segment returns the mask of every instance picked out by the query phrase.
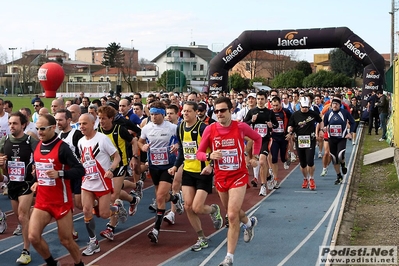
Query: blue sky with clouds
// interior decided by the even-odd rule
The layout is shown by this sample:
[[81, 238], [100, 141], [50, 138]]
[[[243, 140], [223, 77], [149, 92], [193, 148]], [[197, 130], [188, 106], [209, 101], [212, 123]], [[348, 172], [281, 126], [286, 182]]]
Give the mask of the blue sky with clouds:
[[[75, 58], [75, 50], [89, 46], [100, 46], [105, 47], [112, 42], [120, 43], [124, 47], [133, 47], [139, 51], [139, 58], [152, 60], [170, 45], [188, 45], [194, 40], [196, 44], [207, 45], [212, 50], [221, 50], [246, 30], [273, 30], [336, 27], [346, 26], [380, 53], [390, 53], [391, 0], [365, 0], [361, 1], [325, 0], [273, 0], [217, 1], [205, 0], [199, 1], [155, 0], [151, 1], [127, 0], [67, 0], [18, 0], [5, 3], [0, 14], [0, 52], [6, 52], [11, 61], [11, 53], [8, 47], [17, 47], [13, 58], [18, 58], [21, 51], [33, 49], [58, 48], [69, 53], [72, 60]], [[322, 50], [297, 50], [298, 59], [313, 62], [313, 53], [322, 53], [330, 51], [325, 49]]]

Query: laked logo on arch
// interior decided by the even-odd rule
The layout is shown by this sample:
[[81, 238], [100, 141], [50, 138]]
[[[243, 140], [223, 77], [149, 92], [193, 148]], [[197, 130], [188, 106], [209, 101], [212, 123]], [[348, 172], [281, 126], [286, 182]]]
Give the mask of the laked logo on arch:
[[219, 74], [220, 73], [216, 72], [214, 73], [210, 76], [210, 80], [223, 80], [223, 76], [219, 76]]
[[376, 85], [375, 82], [371, 81], [373, 82], [370, 82], [366, 84], [365, 85], [364, 89], [371, 90], [378, 90], [379, 86], [380, 85]]
[[298, 33], [297, 31], [291, 31], [287, 33], [286, 33], [284, 37], [285, 38], [278, 38], [277, 42], [277, 46], [286, 47], [290, 46], [293, 47], [302, 46], [306, 46], [308, 37], [306, 36], [305, 36], [301, 38], [297, 38], [295, 37], [299, 34]]
[[371, 79], [378, 79], [380, 78], [380, 74], [376, 74], [379, 73], [375, 70], [373, 70], [369, 71], [366, 75], [366, 78]]
[[236, 48], [233, 49], [233, 46], [231, 45], [227, 48], [225, 54], [226, 56], [222, 58], [225, 63], [227, 63], [229, 62], [244, 50], [241, 45], [241, 44], [242, 43], [238, 44]]
[[367, 53], [362, 51], [362, 50], [364, 51], [364, 47], [366, 47], [360, 42], [354, 41], [353, 44], [349, 38], [345, 44], [344, 42], [344, 46], [348, 48], [352, 53], [360, 59], [364, 59], [367, 55]]

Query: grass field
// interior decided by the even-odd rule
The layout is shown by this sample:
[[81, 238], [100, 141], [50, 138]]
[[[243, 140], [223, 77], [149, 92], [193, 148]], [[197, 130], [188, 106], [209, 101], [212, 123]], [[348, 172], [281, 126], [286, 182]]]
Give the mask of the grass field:
[[[31, 102], [34, 97], [34, 95], [25, 96], [17, 96], [9, 97], [11, 96], [4, 97], [0, 97], [4, 100], [2, 101], [9, 100], [13, 103], [13, 112], [17, 111], [21, 108], [24, 107], [31, 108], [29, 109], [33, 112], [32, 113], [35, 111]], [[45, 97], [41, 98], [44, 103], [44, 106], [50, 110], [51, 104], [51, 102], [55, 99], [53, 98], [43, 98]]]

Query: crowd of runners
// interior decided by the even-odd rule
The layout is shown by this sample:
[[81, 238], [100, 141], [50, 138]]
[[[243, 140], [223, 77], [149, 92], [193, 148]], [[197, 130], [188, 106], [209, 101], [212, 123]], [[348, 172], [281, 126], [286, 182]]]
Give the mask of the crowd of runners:
[[[153, 202], [148, 208], [155, 212], [155, 223], [147, 235], [151, 243], [163, 242], [160, 230], [163, 222], [173, 225], [177, 216], [185, 213], [197, 237], [191, 249], [196, 252], [208, 247], [208, 239], [201, 225], [201, 215], [209, 215], [216, 231], [224, 225], [228, 228], [226, 257], [219, 265], [232, 265], [241, 227], [245, 243], [253, 239], [258, 221], [255, 216], [247, 217], [242, 209], [246, 188], [250, 185], [259, 189], [259, 196], [266, 196], [268, 191], [279, 188], [279, 161], [284, 169], [289, 169], [291, 163], [298, 160], [303, 178], [302, 189], [316, 190], [314, 161], [319, 158], [324, 163], [319, 175], [326, 176], [329, 164], [333, 165], [336, 176], [335, 186], [340, 184], [347, 171], [345, 160], [345, 149], [349, 138], [352, 145], [356, 145], [356, 129], [363, 117], [368, 113], [369, 132], [382, 128], [382, 140], [386, 139], [386, 120], [389, 113], [389, 99], [381, 92], [371, 92], [367, 106], [361, 107], [361, 90], [355, 88], [299, 89], [261, 91], [223, 92], [209, 94], [192, 92], [176, 93], [156, 93], [147, 95], [145, 102], [140, 92], [124, 97], [117, 95], [91, 99], [82, 93], [74, 99], [56, 98], [47, 108], [39, 97], [32, 99], [33, 113], [29, 107], [12, 111], [12, 102], [0, 99], [0, 166], [2, 170], [3, 192], [8, 196], [19, 223], [12, 234], [22, 236], [24, 246], [17, 263], [30, 264], [31, 244], [49, 266], [59, 265], [41, 234], [54, 217], [58, 225], [60, 242], [68, 250], [76, 265], [83, 265], [82, 256], [90, 256], [100, 251], [94, 216], [109, 220], [99, 235], [112, 241], [119, 222], [123, 223], [136, 212], [143, 195], [144, 180], [149, 176], [154, 184]], [[74, 228], [73, 209], [82, 209], [87, 233], [88, 245], [81, 253], [75, 241], [80, 238]], [[207, 206], [206, 197], [215, 188], [221, 200]], [[6, 216], [0, 210], [0, 234], [7, 230]], [[226, 217], [221, 216], [221, 208], [226, 212]]]

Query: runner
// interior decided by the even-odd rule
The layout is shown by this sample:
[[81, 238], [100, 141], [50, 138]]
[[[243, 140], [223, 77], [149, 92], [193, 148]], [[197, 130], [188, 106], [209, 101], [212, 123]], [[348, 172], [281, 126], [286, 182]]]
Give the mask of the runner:
[[[242, 208], [249, 176], [245, 163], [244, 146], [244, 135], [254, 140], [253, 157], [250, 162], [253, 167], [258, 163], [260, 149], [262, 140], [260, 136], [245, 123], [240, 123], [231, 119], [232, 105], [230, 99], [226, 97], [220, 97], [215, 100], [215, 113], [219, 122], [212, 124], [205, 129], [197, 154], [197, 159], [204, 161], [214, 160], [215, 178], [215, 185], [222, 203], [228, 214], [229, 223], [227, 239], [227, 254], [225, 258], [219, 265], [224, 266], [233, 265], [234, 257], [234, 253], [236, 248], [240, 230], [240, 222], [243, 222], [244, 234], [244, 241], [248, 242], [252, 240], [254, 236], [254, 228], [257, 224], [257, 218], [254, 216], [248, 218]], [[208, 148], [211, 148], [211, 152], [207, 153]]]
[[[337, 175], [337, 178], [335, 182], [336, 185], [342, 183], [343, 177], [347, 172], [345, 160], [345, 155], [346, 145], [347, 139], [352, 139], [352, 135], [355, 131], [355, 122], [351, 114], [345, 109], [341, 109], [341, 99], [334, 97], [331, 102], [332, 109], [325, 114], [323, 119], [324, 125], [324, 129], [328, 134], [328, 141], [330, 149], [331, 158]], [[347, 125], [348, 121], [350, 125], [350, 131], [348, 131]], [[341, 174], [340, 165], [342, 170], [342, 174]]]
[[176, 158], [177, 145], [174, 145], [176, 141], [176, 125], [164, 120], [166, 113], [164, 104], [159, 101], [151, 103], [150, 113], [151, 121], [143, 127], [138, 144], [141, 150], [148, 153], [149, 170], [155, 187], [156, 200], [157, 204], [156, 219], [153, 229], [147, 234], [153, 244], [158, 242], [159, 232], [165, 212], [165, 203], [171, 201], [175, 204], [177, 209], [182, 208], [182, 200], [179, 194], [172, 195], [169, 193], [171, 189], [171, 185], [173, 181], [173, 175], [168, 173], [168, 169], [174, 165]]
[[7, 184], [8, 190], [8, 196], [11, 201], [12, 208], [17, 217], [22, 230], [23, 245], [23, 249], [20, 256], [16, 261], [17, 263], [24, 264], [28, 264], [31, 262], [31, 258], [29, 250], [30, 244], [28, 237], [28, 229], [30, 213], [30, 208], [33, 202], [33, 194], [30, 188], [36, 180], [32, 175], [32, 154], [36, 147], [38, 141], [30, 136], [24, 133], [24, 129], [28, 121], [25, 115], [20, 112], [10, 114], [9, 121], [10, 134], [0, 139], [0, 164], [3, 173], [7, 173], [9, 181]]
[[84, 174], [84, 168], [67, 144], [57, 137], [55, 132], [56, 126], [56, 119], [51, 115], [47, 114], [39, 117], [36, 124], [40, 140], [34, 152], [35, 170], [37, 181], [32, 187], [32, 191], [36, 192], [36, 201], [29, 222], [29, 240], [40, 255], [46, 262], [48, 266], [55, 266], [59, 265], [57, 261], [51, 255], [48, 245], [42, 236], [43, 230], [54, 218], [57, 222], [58, 234], [61, 244], [68, 250], [73, 259], [76, 266], [83, 266], [79, 247], [73, 239], [72, 234], [72, 212], [73, 204], [70, 184], [70, 180], [76, 178], [81, 178]]
[[300, 168], [304, 178], [302, 188], [308, 188], [311, 190], [316, 190], [316, 185], [314, 181], [314, 173], [315, 169], [314, 162], [315, 147], [316, 143], [316, 138], [318, 138], [319, 129], [321, 120], [320, 115], [309, 109], [311, 105], [309, 98], [305, 97], [300, 97], [300, 110], [293, 113], [289, 121], [287, 132], [288, 130], [287, 138], [295, 132], [297, 137], [296, 142], [297, 151], [300, 162]]
[[[89, 256], [101, 251], [97, 240], [95, 230], [95, 221], [93, 218], [93, 207], [95, 207], [96, 214], [102, 218], [106, 219], [118, 212], [120, 218], [126, 219], [126, 211], [123, 206], [122, 201], [118, 201], [116, 205], [110, 206], [111, 198], [111, 194], [113, 191], [113, 185], [112, 183], [113, 173], [118, 166], [120, 161], [120, 156], [117, 150], [108, 137], [101, 133], [94, 130], [95, 118], [91, 115], [87, 113], [82, 115], [79, 119], [80, 129], [84, 137], [79, 140], [78, 145], [79, 151], [81, 155], [81, 159], [85, 168], [85, 175], [82, 179], [82, 201], [85, 225], [90, 239], [88, 246], [81, 254]], [[95, 200], [97, 204], [95, 205]]]
[[[270, 168], [267, 160], [267, 156], [269, 155], [271, 135], [271, 129], [274, 129], [278, 127], [278, 123], [274, 114], [273, 116], [273, 112], [266, 107], [266, 100], [267, 96], [265, 91], [259, 91], [257, 94], [257, 106], [249, 111], [246, 116], [244, 120], [247, 124], [251, 125], [256, 132], [262, 137], [262, 145], [259, 160], [260, 167], [259, 174], [261, 182], [261, 186], [259, 194], [261, 196], [266, 196], [266, 181], [272, 181], [272, 177], [269, 173]], [[269, 187], [269, 189], [273, 189], [273, 187]]]
[[197, 160], [196, 156], [196, 152], [206, 126], [203, 122], [199, 121], [196, 116], [197, 112], [198, 104], [194, 102], [186, 102], [183, 106], [183, 116], [184, 122], [179, 125], [176, 133], [178, 137], [179, 145], [179, 155], [173, 167], [168, 172], [173, 175], [180, 168], [184, 160], [182, 183], [183, 197], [185, 202], [184, 207], [191, 225], [197, 234], [198, 238], [197, 242], [190, 248], [195, 252], [208, 247], [208, 241], [202, 229], [201, 222], [198, 216], [200, 214], [209, 214], [213, 222], [214, 228], [218, 230], [223, 226], [223, 220], [220, 214], [220, 208], [217, 204], [205, 205], [205, 201], [209, 193], [212, 193], [213, 178], [212, 169], [208, 161], [204, 163]]

